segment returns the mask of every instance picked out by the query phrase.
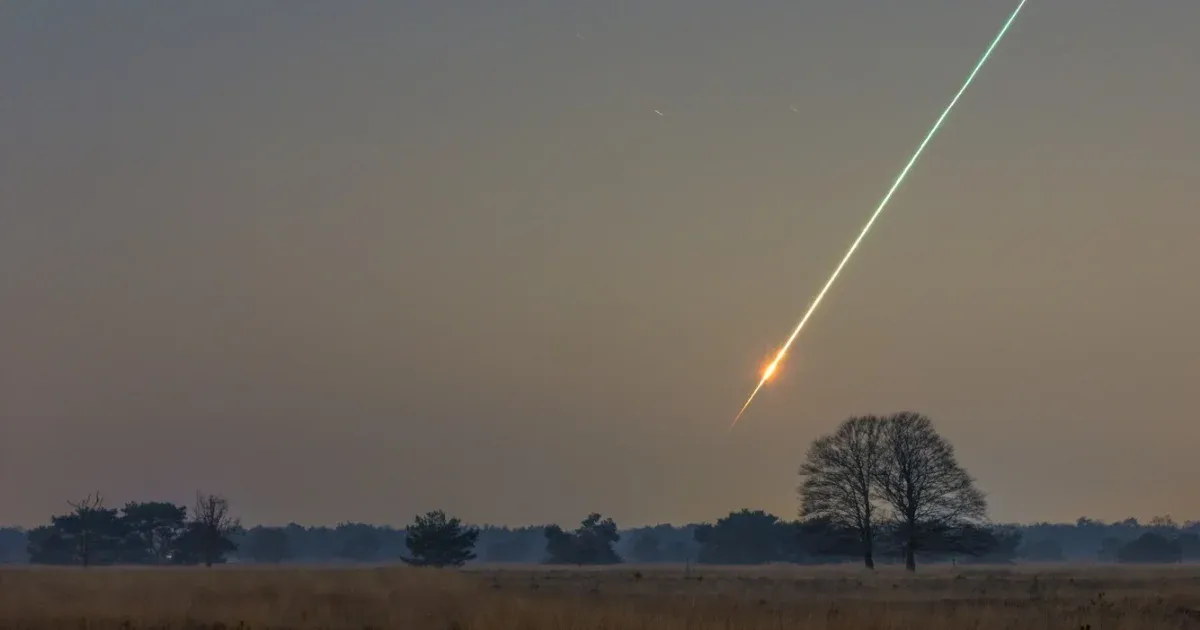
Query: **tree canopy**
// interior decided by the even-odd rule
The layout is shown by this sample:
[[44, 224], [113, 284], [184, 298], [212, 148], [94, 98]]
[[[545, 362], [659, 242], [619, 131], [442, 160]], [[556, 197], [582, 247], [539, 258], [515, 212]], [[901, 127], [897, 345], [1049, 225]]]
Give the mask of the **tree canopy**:
[[842, 423], [833, 434], [818, 438], [810, 446], [805, 463], [801, 467], [801, 517], [818, 518], [854, 532], [857, 536], [865, 567], [874, 568], [874, 551], [877, 522], [876, 491], [876, 476], [882, 463], [882, 444], [884, 421], [874, 416], [851, 417]]
[[426, 566], [438, 568], [450, 566], [457, 567], [476, 557], [473, 551], [479, 532], [479, 528], [464, 526], [459, 518], [448, 518], [444, 511], [438, 510], [416, 517], [415, 522], [406, 529], [406, 545], [411, 555], [401, 560], [415, 566]]
[[617, 564], [622, 561], [613, 547], [621, 538], [615, 523], [611, 518], [604, 518], [598, 513], [592, 513], [582, 521], [580, 526], [572, 532], [566, 532], [556, 525], [547, 526], [544, 530], [546, 543], [547, 563], [554, 564], [595, 565]]
[[231, 538], [239, 532], [235, 522], [227, 517], [228, 503], [224, 503], [223, 526], [205, 534], [205, 515], [198, 511], [189, 522], [187, 508], [166, 502], [128, 503], [120, 510], [105, 507], [103, 497], [97, 493], [77, 502], [71, 502], [72, 512], [51, 517], [51, 524], [31, 529], [25, 539], [31, 563], [64, 565], [77, 564], [84, 566], [116, 564], [210, 564], [224, 562], [227, 555], [238, 548]]
[[885, 544], [902, 554], [907, 568], [915, 571], [918, 552], [977, 555], [996, 540], [985, 532], [986, 500], [964, 469], [958, 463], [951, 444], [937, 433], [928, 417], [912, 412], [903, 412], [884, 417], [867, 416], [853, 417], [843, 422], [833, 434], [815, 439], [800, 470], [801, 516], [821, 518], [856, 533], [865, 566], [873, 568], [877, 539], [881, 533]]

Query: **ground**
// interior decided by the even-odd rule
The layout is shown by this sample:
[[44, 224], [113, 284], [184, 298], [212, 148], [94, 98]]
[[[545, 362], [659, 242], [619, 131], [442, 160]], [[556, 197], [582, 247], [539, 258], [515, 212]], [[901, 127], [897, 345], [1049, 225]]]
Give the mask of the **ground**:
[[890, 566], [872, 574], [856, 567], [828, 568], [778, 567], [750, 568], [641, 567], [625, 565], [606, 569], [478, 568], [461, 571], [390, 567], [345, 569], [290, 567], [285, 568], [73, 569], [22, 568], [0, 571], [0, 628], [78, 628], [99, 629], [250, 628], [494, 630], [740, 629], [777, 628], [912, 630], [1002, 629], [1037, 630], [1200, 628], [1200, 567], [1179, 566], [1138, 568], [1060, 565], [974, 568], [930, 567], [912, 577]]

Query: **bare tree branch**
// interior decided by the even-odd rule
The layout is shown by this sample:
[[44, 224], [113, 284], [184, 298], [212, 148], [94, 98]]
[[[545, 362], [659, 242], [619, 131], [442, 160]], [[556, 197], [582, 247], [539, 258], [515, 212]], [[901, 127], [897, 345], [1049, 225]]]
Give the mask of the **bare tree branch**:
[[230, 536], [234, 534], [240, 525], [240, 521], [230, 515], [228, 500], [222, 496], [197, 492], [196, 501], [193, 511], [192, 526], [201, 558], [206, 566], [210, 566], [222, 558], [225, 552], [231, 550]]
[[96, 539], [98, 535], [96, 531], [98, 513], [104, 509], [104, 498], [98, 490], [77, 502], [67, 502], [74, 509], [72, 516], [75, 520], [74, 526], [77, 530], [76, 554], [83, 567], [86, 568], [92, 564], [95, 555]]
[[924, 547], [936, 544], [936, 538], [959, 529], [964, 525], [983, 522], [986, 516], [986, 502], [984, 494], [975, 487], [974, 481], [958, 463], [951, 444], [937, 433], [928, 417], [913, 412], [901, 412], [886, 418], [884, 422], [882, 459], [875, 475], [875, 486], [878, 497], [892, 508], [896, 529], [904, 550], [906, 569], [915, 570], [915, 553]]
[[876, 521], [876, 510], [873, 504], [874, 481], [878, 474], [882, 444], [883, 422], [876, 416], [860, 416], [845, 420], [833, 434], [819, 438], [811, 446], [799, 473], [803, 480], [799, 490], [802, 504], [801, 517], [826, 520], [835, 525], [852, 530], [858, 534], [865, 566], [874, 569], [873, 551]]

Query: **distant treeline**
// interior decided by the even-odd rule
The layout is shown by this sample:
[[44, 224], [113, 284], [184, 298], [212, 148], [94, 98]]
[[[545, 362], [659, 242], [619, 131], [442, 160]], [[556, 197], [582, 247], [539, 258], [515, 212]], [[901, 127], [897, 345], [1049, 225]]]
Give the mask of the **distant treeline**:
[[1083, 518], [1072, 524], [994, 525], [987, 517], [987, 499], [928, 417], [910, 411], [883, 416], [856, 416], [843, 421], [834, 431], [813, 441], [800, 468], [800, 518], [792, 521], [762, 511], [738, 510], [712, 522], [680, 526], [664, 525], [623, 530], [611, 519], [594, 512], [569, 531], [555, 524], [514, 528], [468, 525], [438, 510], [418, 517], [403, 529], [348, 523], [332, 527], [243, 527], [223, 496], [198, 494], [192, 509], [167, 502], [128, 503], [119, 508], [107, 506], [98, 494], [70, 504], [71, 511], [51, 517], [49, 524], [29, 530], [0, 529], [0, 559], [6, 562], [69, 565], [138, 564], [215, 564], [228, 562], [381, 563], [400, 561], [422, 566], [460, 566], [467, 562], [593, 565], [625, 562], [731, 564], [862, 562], [866, 568], [895, 563], [915, 572], [918, 564], [945, 562], [979, 563], [1054, 562], [1073, 560], [1162, 563], [1200, 560], [1200, 522], [1178, 524], [1163, 516], [1143, 524], [1132, 518], [1114, 524]]
[[[800, 521], [786, 521], [766, 512], [743, 510], [719, 520], [717, 524], [662, 525], [617, 530], [612, 546], [617, 562], [648, 563], [753, 564], [772, 562], [832, 563], [858, 561], [857, 550], [844, 548], [839, 553], [836, 533], [807, 531]], [[1059, 561], [1144, 562], [1200, 561], [1200, 522], [1177, 523], [1161, 516], [1143, 524], [1133, 517], [1113, 524], [1083, 517], [1074, 523], [1047, 523], [995, 526], [998, 543], [981, 555], [922, 554], [922, 562], [1055, 562]], [[233, 527], [228, 535], [230, 545], [217, 562], [394, 563], [405, 555], [406, 532], [402, 528], [345, 522], [336, 526]], [[158, 532], [162, 553], [155, 555], [153, 541], [135, 533], [136, 524], [115, 525], [124, 510], [115, 510], [114, 530], [106, 535], [93, 534], [90, 564], [202, 563], [201, 553], [176, 555], [170, 546], [189, 528], [184, 506], [174, 506], [174, 511], [145, 529]], [[0, 528], [0, 564], [83, 564], [79, 553], [80, 541], [71, 537], [72, 524], [59, 517], [55, 523], [30, 530], [12, 527]], [[555, 563], [546, 526], [504, 527], [480, 526], [473, 563]], [[162, 516], [168, 503], [152, 502], [125, 506], [137, 517], [157, 508]], [[900, 552], [879, 548], [881, 563], [903, 563]], [[596, 564], [597, 558], [557, 558], [561, 564]]]

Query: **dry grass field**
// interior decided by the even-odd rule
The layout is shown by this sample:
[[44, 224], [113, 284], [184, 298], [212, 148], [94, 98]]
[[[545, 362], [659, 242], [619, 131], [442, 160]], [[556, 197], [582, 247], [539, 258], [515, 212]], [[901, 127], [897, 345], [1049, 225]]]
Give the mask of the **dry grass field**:
[[16, 569], [0, 571], [0, 628], [245, 629], [253, 628], [490, 630], [745, 629], [787, 628], [836, 629], [991, 630], [1200, 628], [1200, 567], [1127, 568], [1073, 566], [994, 568], [928, 568], [914, 577], [889, 567], [871, 575], [859, 569], [776, 567], [691, 570], [624, 566], [610, 569], [480, 568], [464, 571], [419, 570], [406, 568], [338, 569], [307, 568], [133, 569]]

